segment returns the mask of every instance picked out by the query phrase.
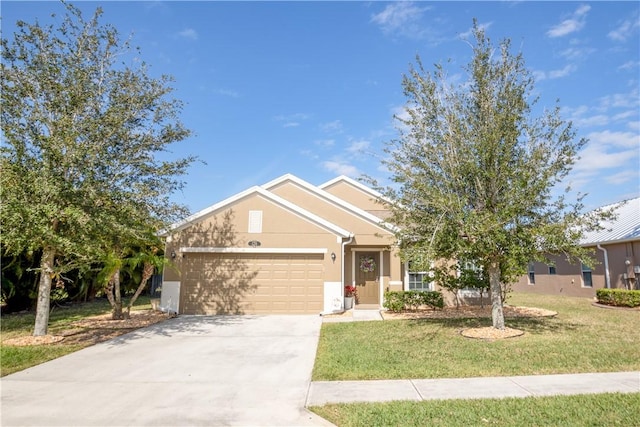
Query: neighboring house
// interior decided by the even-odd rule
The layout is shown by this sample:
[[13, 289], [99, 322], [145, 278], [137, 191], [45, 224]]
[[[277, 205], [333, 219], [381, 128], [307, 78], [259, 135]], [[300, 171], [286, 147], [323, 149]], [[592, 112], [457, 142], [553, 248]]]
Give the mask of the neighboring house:
[[185, 314], [268, 313], [328, 313], [343, 310], [344, 284], [357, 285], [359, 304], [381, 307], [385, 290], [428, 289], [430, 285], [422, 281], [423, 273], [409, 272], [401, 262], [394, 241], [394, 226], [383, 221], [387, 215], [379, 201], [381, 195], [368, 187], [343, 175], [317, 187], [291, 175], [285, 175], [262, 186], [250, 188], [199, 212], [172, 227], [166, 234], [166, 255], [174, 266], [164, 268], [161, 308]]
[[581, 246], [593, 249], [597, 264], [593, 269], [581, 263], [568, 263], [564, 257], [554, 257], [551, 265], [537, 262], [528, 264], [528, 274], [513, 286], [513, 290], [550, 294], [560, 294], [573, 296], [594, 297], [598, 288], [639, 289], [638, 281], [640, 277], [640, 197], [605, 207], [601, 209], [613, 208], [617, 218], [602, 224], [603, 230], [586, 234], [580, 242]]

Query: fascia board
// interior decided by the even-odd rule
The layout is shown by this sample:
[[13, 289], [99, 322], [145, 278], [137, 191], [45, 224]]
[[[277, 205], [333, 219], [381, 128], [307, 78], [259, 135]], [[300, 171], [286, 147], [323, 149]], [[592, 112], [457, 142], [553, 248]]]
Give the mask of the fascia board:
[[365, 220], [377, 226], [385, 231], [397, 232], [399, 229], [395, 226], [386, 222], [378, 217], [355, 206], [342, 199], [291, 174], [286, 174], [263, 185], [262, 188], [268, 190], [286, 181], [291, 181], [312, 193], [342, 208], [353, 215]]

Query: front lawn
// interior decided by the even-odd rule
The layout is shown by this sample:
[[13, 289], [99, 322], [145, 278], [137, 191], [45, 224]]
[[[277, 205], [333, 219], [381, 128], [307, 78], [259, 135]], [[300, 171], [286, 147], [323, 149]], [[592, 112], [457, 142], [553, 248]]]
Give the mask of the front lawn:
[[530, 318], [506, 319], [507, 326], [525, 331], [524, 336], [492, 342], [461, 337], [460, 330], [491, 325], [490, 319], [389, 320], [378, 322], [323, 323], [313, 375], [313, 381], [468, 377], [627, 371], [640, 370], [640, 327], [640, 311], [629, 311], [598, 308], [591, 305], [590, 299], [520, 293], [511, 295], [507, 303], [512, 305], [534, 307], [556, 311], [558, 315], [552, 318]]
[[628, 426], [637, 425], [640, 408], [640, 393], [623, 394], [619, 393], [606, 394], [496, 399], [422, 401], [399, 401], [384, 403], [366, 403], [336, 404], [310, 408], [320, 416], [341, 427], [370, 426], [442, 426], [450, 427], [487, 426], [537, 426]]

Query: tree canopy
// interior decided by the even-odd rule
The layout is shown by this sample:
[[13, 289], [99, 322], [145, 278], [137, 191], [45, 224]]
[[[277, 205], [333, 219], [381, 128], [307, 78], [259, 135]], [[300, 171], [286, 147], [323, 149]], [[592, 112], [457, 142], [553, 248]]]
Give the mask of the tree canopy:
[[127, 41], [122, 41], [115, 27], [99, 23], [103, 11], [98, 7], [91, 19], [85, 20], [78, 8], [66, 3], [66, 13], [58, 27], [18, 21], [18, 30], [10, 40], [2, 38], [1, 90], [2, 108], [0, 115], [3, 141], [0, 153], [2, 172], [1, 192], [2, 248], [9, 254], [18, 254], [26, 250], [42, 250], [35, 335], [46, 335], [51, 281], [67, 270], [104, 259], [114, 244], [120, 247], [138, 245], [150, 231], [160, 229], [186, 212], [185, 208], [171, 201], [171, 194], [184, 184], [180, 179], [194, 159], [190, 156], [172, 159], [167, 152], [170, 145], [188, 137], [190, 133], [179, 120], [182, 103], [172, 97], [171, 76], [153, 77]]
[[558, 186], [569, 172], [586, 140], [577, 138], [571, 123], [561, 119], [558, 106], [535, 117], [531, 108], [539, 101], [533, 96], [534, 80], [526, 68], [521, 54], [513, 55], [508, 38], [495, 47], [474, 21], [473, 58], [465, 68], [467, 80], [459, 82], [449, 77], [444, 66], [437, 64], [431, 72], [427, 71], [419, 58], [404, 77], [402, 84], [407, 101], [404, 114], [397, 117], [399, 136], [385, 147], [387, 158], [384, 162], [390, 172], [393, 185], [380, 189], [390, 202], [391, 222], [401, 226], [397, 236], [403, 258], [410, 259], [419, 254], [421, 259], [441, 259], [470, 261], [483, 270], [489, 279], [494, 327], [503, 329], [502, 296], [504, 286], [526, 272], [527, 263], [548, 253], [585, 257], [586, 253], [577, 245], [583, 227], [592, 224], [581, 214], [581, 196], [569, 202], [568, 189], [556, 196]]

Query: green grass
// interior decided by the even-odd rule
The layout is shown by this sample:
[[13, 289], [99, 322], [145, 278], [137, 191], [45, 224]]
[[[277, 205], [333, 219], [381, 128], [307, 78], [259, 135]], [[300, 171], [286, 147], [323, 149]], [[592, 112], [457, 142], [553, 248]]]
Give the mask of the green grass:
[[487, 426], [625, 426], [638, 425], [640, 409], [640, 393], [625, 394], [619, 393], [606, 394], [498, 399], [425, 401], [421, 402], [407, 401], [399, 401], [384, 403], [367, 403], [335, 404], [309, 408], [315, 413], [340, 427], [371, 426], [444, 426], [450, 427]]
[[379, 322], [323, 323], [312, 380], [353, 380], [465, 377], [625, 371], [640, 370], [640, 329], [634, 326], [640, 324], [640, 312], [605, 309], [593, 307], [589, 299], [514, 293], [508, 301], [512, 305], [544, 308], [558, 312], [558, 316], [550, 318], [506, 319], [507, 326], [526, 331], [522, 337], [493, 341], [468, 339], [460, 335], [461, 329], [491, 325], [490, 319], [407, 320], [390, 320]]
[[[1, 337], [0, 346], [0, 376], [4, 376], [45, 362], [79, 350], [88, 345], [58, 343], [47, 345], [25, 346], [20, 347], [5, 345], [4, 341], [9, 339], [32, 334], [36, 313], [30, 312], [2, 316], [0, 324]], [[95, 300], [97, 301], [61, 307], [54, 307], [50, 315], [48, 333], [53, 335], [70, 328], [72, 323], [83, 318], [109, 313], [112, 309], [106, 300]], [[151, 309], [149, 298], [140, 296], [132, 310]]]

